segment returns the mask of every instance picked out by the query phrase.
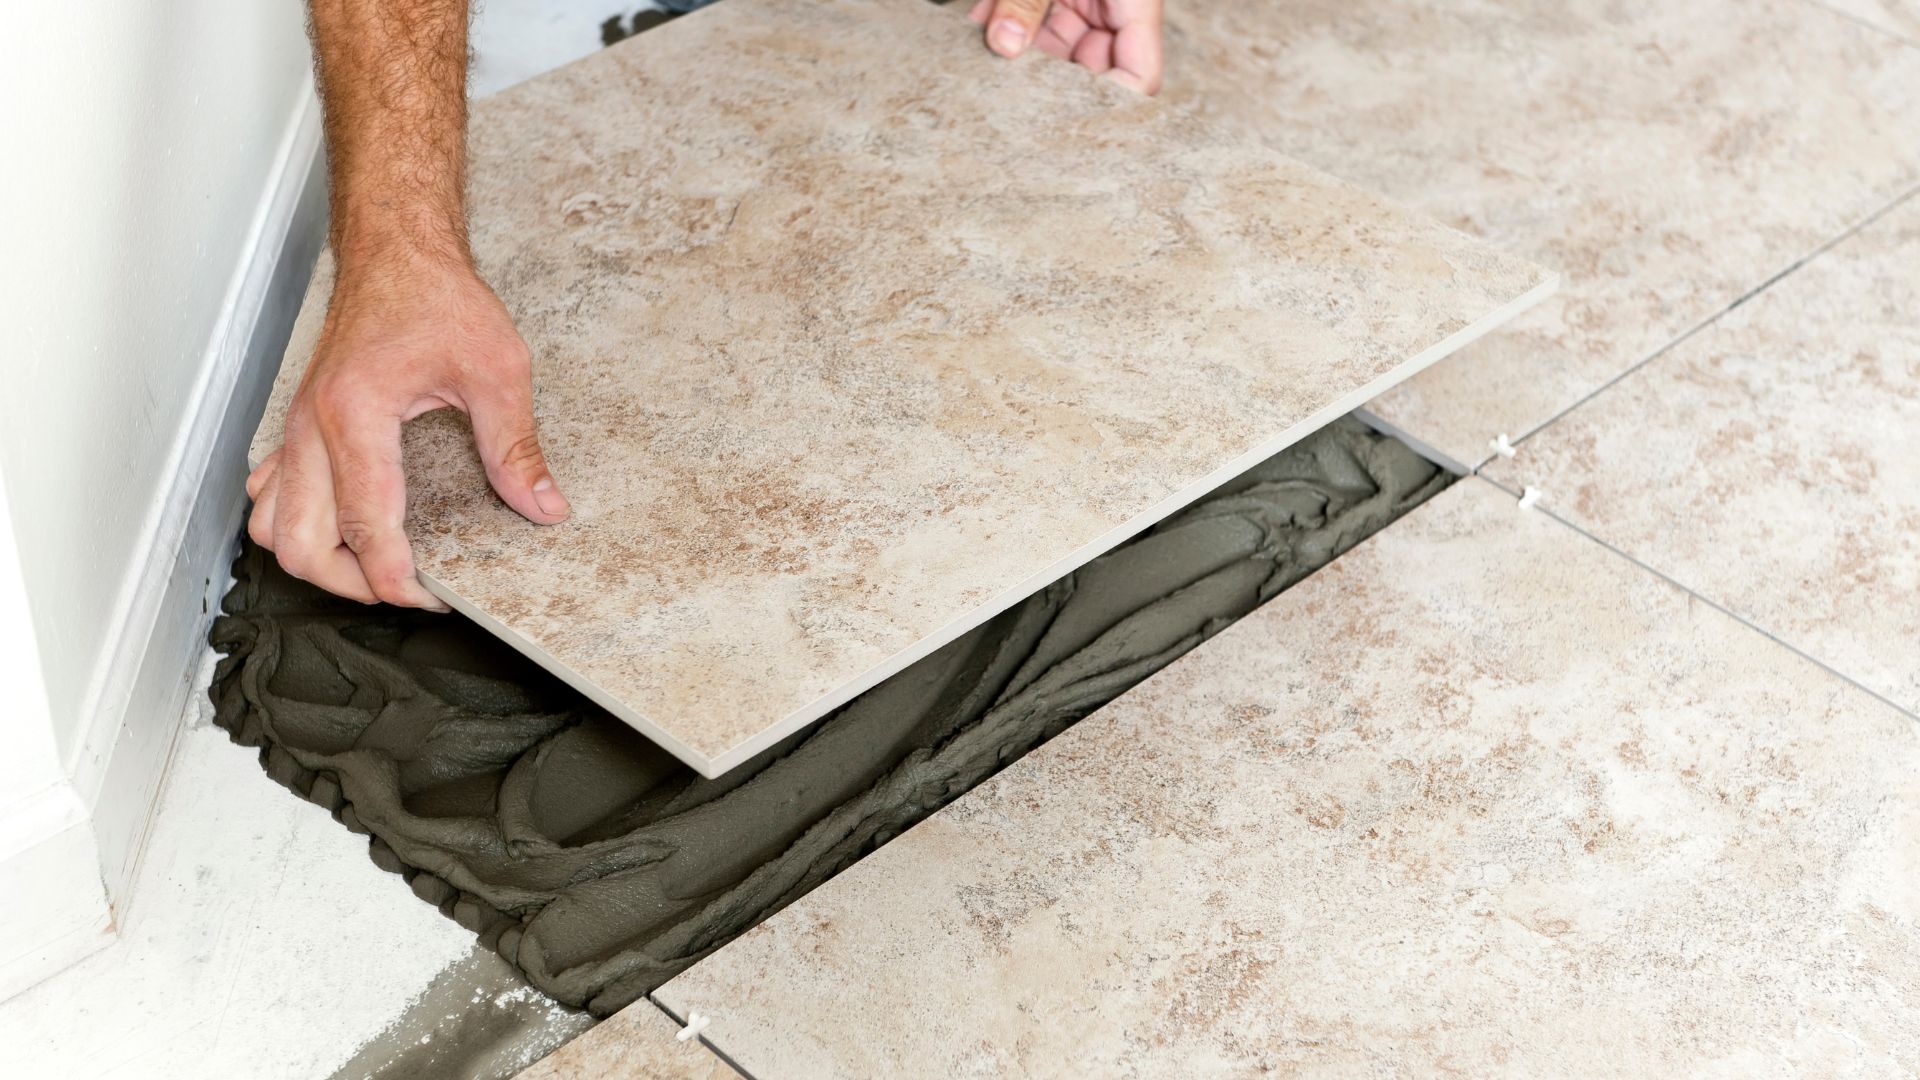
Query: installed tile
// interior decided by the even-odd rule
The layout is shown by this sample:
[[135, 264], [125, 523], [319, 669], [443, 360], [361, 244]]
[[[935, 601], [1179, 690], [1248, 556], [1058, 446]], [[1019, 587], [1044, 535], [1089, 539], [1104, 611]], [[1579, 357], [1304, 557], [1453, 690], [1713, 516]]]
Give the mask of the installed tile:
[[678, 1041], [679, 1027], [655, 1005], [642, 1000], [574, 1038], [552, 1054], [517, 1074], [514, 1080], [739, 1080], [739, 1074], [699, 1041]]
[[[575, 508], [570, 523], [545, 530], [524, 523], [489, 493], [460, 418], [438, 413], [408, 426], [409, 532], [428, 585], [709, 776], [740, 762], [981, 621], [1499, 322], [1551, 289], [1551, 274], [1076, 68], [1036, 55], [1011, 66], [984, 52], [971, 25], [920, 0], [730, 0], [477, 104], [471, 139], [474, 249], [535, 351], [537, 407], [548, 455]], [[280, 417], [317, 335], [331, 272], [320, 267], [254, 452], [278, 443]]]
[[1541, 488], [1543, 506], [1908, 709], [1920, 714], [1920, 319], [1920, 201], [1909, 201], [1522, 444], [1516, 458], [1489, 466], [1488, 474], [1509, 485]]
[[1915, 0], [1816, 0], [1828, 7], [1913, 42], [1920, 42], [1920, 3]]
[[1250, 0], [1170, 5], [1168, 97], [1299, 158], [1396, 197], [1564, 273], [1562, 293], [1509, 326], [1385, 395], [1371, 406], [1382, 418], [1465, 465], [1480, 463], [1496, 433], [1520, 437], [1862, 219], [1920, 180], [1920, 53], [1818, 6], [1796, 0], [1511, 0], [1466, 4], [1428, 0]]
[[1889, 1073], [1920, 1067], [1920, 884], [1920, 730], [1910, 719], [1553, 520], [1474, 480], [1459, 484], [656, 992], [673, 1011], [711, 1014], [711, 1043], [758, 1078], [886, 1075], [1561, 1075], [1741, 1075]]

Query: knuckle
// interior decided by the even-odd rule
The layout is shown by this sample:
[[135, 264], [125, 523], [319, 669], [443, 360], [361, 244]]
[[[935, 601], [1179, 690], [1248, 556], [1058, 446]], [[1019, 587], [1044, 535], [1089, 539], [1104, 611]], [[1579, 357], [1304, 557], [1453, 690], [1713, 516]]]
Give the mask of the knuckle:
[[326, 379], [315, 382], [312, 393], [312, 405], [317, 415], [329, 418], [349, 414], [355, 409], [355, 392], [351, 385], [335, 379]]
[[543, 464], [543, 453], [537, 437], [533, 432], [527, 432], [511, 441], [503, 450], [500, 464], [504, 467], [517, 470]]
[[357, 556], [363, 554], [372, 547], [378, 535], [378, 530], [371, 524], [363, 520], [347, 518], [343, 518], [338, 523], [341, 539], [345, 546]]
[[412, 602], [409, 590], [410, 578], [396, 571], [368, 575], [369, 585], [380, 602], [403, 606]]

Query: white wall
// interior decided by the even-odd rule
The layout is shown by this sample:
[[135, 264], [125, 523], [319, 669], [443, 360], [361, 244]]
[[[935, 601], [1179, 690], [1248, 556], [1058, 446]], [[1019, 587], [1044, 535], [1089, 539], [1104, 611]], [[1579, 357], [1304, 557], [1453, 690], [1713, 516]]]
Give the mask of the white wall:
[[203, 380], [208, 348], [267, 177], [308, 75], [307, 52], [298, 0], [177, 0], [163, 3], [13, 4], [9, 24], [8, 101], [9, 186], [0, 209], [7, 222], [4, 302], [9, 308], [8, 393], [0, 397], [0, 468], [5, 470], [59, 748], [71, 761], [83, 734], [83, 703], [159, 510], [155, 502], [183, 465], [172, 457]]
[[218, 587], [205, 533], [237, 509], [233, 463], [207, 473], [209, 456], [222, 441], [259, 312], [285, 243], [310, 258], [312, 220], [297, 243], [287, 238], [290, 213], [318, 205], [308, 171], [318, 140], [300, 0], [174, 0], [158, 3], [75, 2], [10, 4], [0, 61], [0, 321], [7, 343], [0, 355], [0, 508], [10, 521], [27, 612], [0, 610], [0, 634], [24, 624], [36, 641], [44, 704], [19, 712], [11, 680], [0, 684], [5, 760], [19, 745], [49, 748], [90, 822], [110, 893], [125, 878], [176, 721], [178, 705], [151, 688], [184, 687], [187, 671], [142, 671], [191, 661], [178, 655], [203, 629], [200, 599]]

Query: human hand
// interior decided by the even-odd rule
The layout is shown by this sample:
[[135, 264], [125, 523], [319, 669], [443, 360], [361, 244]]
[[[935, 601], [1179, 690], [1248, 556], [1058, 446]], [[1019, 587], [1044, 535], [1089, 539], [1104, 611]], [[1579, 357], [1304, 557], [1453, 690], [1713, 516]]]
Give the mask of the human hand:
[[365, 268], [338, 278], [317, 348], [285, 418], [284, 443], [249, 475], [246, 489], [255, 502], [247, 527], [253, 540], [274, 552], [286, 571], [334, 593], [362, 601], [447, 610], [418, 580], [403, 528], [406, 502], [401, 456], [401, 424], [429, 410], [451, 406], [467, 412], [490, 483], [507, 504], [536, 524], [557, 524], [571, 512], [546, 465], [533, 420], [530, 355], [502, 302], [468, 265], [417, 259]]
[[1148, 95], [1159, 92], [1162, 76], [1162, 0], [1021, 0], [979, 0], [970, 11], [970, 18], [985, 27], [988, 46], [1001, 56], [1016, 57], [1033, 45], [1052, 56], [1072, 61]]

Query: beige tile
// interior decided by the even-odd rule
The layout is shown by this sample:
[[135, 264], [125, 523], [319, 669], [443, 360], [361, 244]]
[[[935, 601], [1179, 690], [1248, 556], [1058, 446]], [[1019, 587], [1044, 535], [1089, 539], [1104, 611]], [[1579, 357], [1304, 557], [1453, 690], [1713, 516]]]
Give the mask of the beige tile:
[[678, 1040], [679, 1026], [656, 1006], [643, 1000], [613, 1015], [515, 1076], [514, 1080], [739, 1080], [740, 1074], [696, 1039]]
[[1485, 460], [1488, 440], [1504, 431], [1517, 439], [1890, 201], [1920, 178], [1920, 52], [1802, 0], [1476, 0], [1246, 0], [1234, 3], [1170, 3], [1169, 97], [1300, 159], [1423, 208], [1441, 219], [1563, 271], [1561, 294], [1485, 340], [1384, 395], [1373, 407], [1382, 418], [1467, 465]]
[[1542, 489], [1541, 505], [1904, 707], [1920, 714], [1920, 317], [1920, 201], [1909, 201], [1521, 445], [1515, 458], [1489, 467], [1489, 475], [1509, 485], [1530, 484]]
[[1830, 8], [1914, 43], [1920, 43], [1920, 4], [1913, 0], [1816, 0]]
[[1920, 730], [1906, 717], [1544, 515], [1521, 512], [1489, 483], [1470, 479], [1453, 488], [656, 992], [672, 1009], [712, 1013], [708, 1039], [760, 1080], [829, 1076], [1518, 1075], [1832, 1075], [1912, 1072], [1920, 1056]]
[[[523, 523], [488, 492], [459, 417], [434, 413], [408, 429], [409, 531], [429, 585], [709, 775], [731, 766], [1498, 322], [1552, 287], [1540, 269], [1070, 66], [1036, 55], [1011, 66], [987, 54], [966, 22], [919, 0], [731, 0], [481, 102], [474, 112], [472, 170], [475, 251], [535, 350], [537, 407], [548, 454], [575, 507], [570, 523], [542, 530]], [[331, 274], [321, 268], [255, 448], [276, 444], [281, 411], [311, 351]]]

